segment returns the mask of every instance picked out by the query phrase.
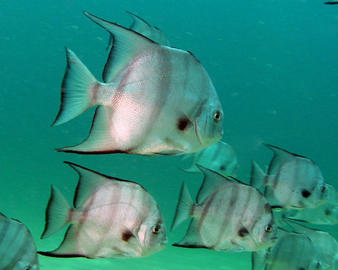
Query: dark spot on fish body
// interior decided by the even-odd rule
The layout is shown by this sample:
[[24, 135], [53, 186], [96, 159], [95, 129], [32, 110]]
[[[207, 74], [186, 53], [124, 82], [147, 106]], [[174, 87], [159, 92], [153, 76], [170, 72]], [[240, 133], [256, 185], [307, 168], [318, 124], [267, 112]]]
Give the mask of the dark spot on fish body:
[[183, 117], [179, 119], [177, 123], [177, 127], [180, 131], [184, 131], [189, 125], [190, 124], [190, 120], [187, 118], [185, 117]]
[[307, 191], [309, 190], [303, 189], [301, 193], [303, 194], [301, 195], [305, 198], [309, 198], [307, 197], [311, 196], [311, 192]]
[[128, 230], [124, 232], [123, 232], [121, 236], [121, 239], [126, 242], [128, 242], [130, 238], [134, 236], [132, 232]]
[[330, 216], [332, 215], [332, 213], [331, 209], [327, 208], [325, 210], [325, 215]]
[[307, 270], [303, 267], [300, 267], [299, 270]]
[[243, 237], [249, 234], [249, 230], [248, 232], [247, 228], [243, 227], [238, 230], [238, 235], [241, 237]]
[[221, 165], [219, 169], [222, 171], [223, 171], [227, 168], [226, 167], [225, 165]]

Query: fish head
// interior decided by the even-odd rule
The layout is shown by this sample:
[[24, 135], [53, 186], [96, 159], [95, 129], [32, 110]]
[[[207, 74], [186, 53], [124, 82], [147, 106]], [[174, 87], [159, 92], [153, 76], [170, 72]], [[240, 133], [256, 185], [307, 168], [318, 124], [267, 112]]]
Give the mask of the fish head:
[[142, 256], [147, 256], [158, 251], [159, 251], [165, 247], [167, 243], [167, 238], [166, 227], [163, 221], [163, 219], [155, 216], [150, 216], [146, 221], [142, 223], [138, 235], [139, 240], [142, 247]]
[[224, 115], [222, 107], [218, 99], [215, 99], [210, 97], [210, 98], [201, 104], [194, 119], [194, 131], [197, 138], [201, 146], [199, 150], [209, 146], [215, 143], [221, 139], [223, 135], [223, 117]]
[[274, 221], [272, 212], [271, 207], [259, 220], [255, 224], [253, 228], [252, 229], [252, 237], [255, 243], [255, 250], [258, 250], [265, 249], [274, 245], [276, 242], [278, 238], [278, 232], [277, 227]]

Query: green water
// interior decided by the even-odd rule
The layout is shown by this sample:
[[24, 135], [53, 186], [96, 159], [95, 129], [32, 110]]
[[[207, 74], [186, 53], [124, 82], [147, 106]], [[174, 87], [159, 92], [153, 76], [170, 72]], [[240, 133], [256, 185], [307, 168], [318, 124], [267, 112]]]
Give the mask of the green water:
[[[127, 26], [131, 23], [126, 10], [136, 13], [164, 31], [173, 46], [191, 51], [200, 59], [212, 78], [224, 108], [224, 140], [233, 146], [238, 155], [240, 165], [239, 178], [247, 182], [252, 158], [266, 165], [272, 154], [260, 144], [267, 142], [309, 157], [316, 161], [322, 170], [327, 182], [338, 188], [338, 47], [338, 6], [327, 6], [318, 0], [204, 1], [200, 0], [178, 1], [161, 0], [107, 1], [71, 0], [47, 1], [0, 1], [0, 148], [0, 211], [24, 222], [31, 230], [40, 250], [54, 249], [61, 242], [63, 231], [45, 240], [38, 240], [44, 225], [44, 211], [48, 198], [51, 184], [58, 186], [71, 202], [78, 176], [62, 162], [68, 160], [109, 175], [136, 181], [145, 187], [157, 200], [163, 212], [167, 225], [171, 223], [181, 182], [186, 181], [192, 191], [196, 191], [201, 182], [201, 176], [187, 174], [179, 169], [180, 157], [147, 157], [120, 155], [84, 156], [54, 152], [55, 148], [79, 143], [87, 136], [91, 123], [93, 110], [59, 127], [50, 127], [58, 110], [60, 99], [60, 86], [65, 66], [64, 46], [71, 47], [97, 77], [101, 79], [101, 72], [107, 56], [105, 49], [107, 42], [106, 32], [83, 16], [82, 11], [87, 10], [97, 15]], [[61, 259], [40, 257], [41, 269], [152, 269], [156, 270], [183, 269], [228, 269], [239, 270], [250, 269], [250, 253], [230, 253], [169, 247], [159, 253], [144, 259], [111, 260]], [[182, 225], [177, 231], [168, 234], [170, 243], [180, 240], [186, 227]], [[331, 227], [324, 227], [337, 236], [337, 226]]]

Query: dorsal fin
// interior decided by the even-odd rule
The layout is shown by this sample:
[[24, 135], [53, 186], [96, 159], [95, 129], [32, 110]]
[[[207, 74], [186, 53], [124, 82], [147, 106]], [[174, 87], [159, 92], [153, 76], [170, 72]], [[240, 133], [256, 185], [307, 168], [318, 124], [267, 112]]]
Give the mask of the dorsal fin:
[[258, 189], [259, 191], [265, 184], [265, 174], [264, 172], [258, 164], [254, 161], [252, 161], [251, 175], [250, 180], [250, 185]]
[[135, 182], [118, 178], [117, 178], [102, 174], [71, 162], [65, 161], [64, 163], [68, 164], [71, 167], [78, 173], [79, 177], [78, 185], [77, 185], [73, 203], [75, 208], [80, 207], [96, 189], [107, 181], [115, 181], [120, 183], [136, 185], [143, 189], [145, 189], [142, 186]]
[[122, 75], [123, 72], [130, 61], [143, 51], [147, 49], [156, 46], [160, 46], [151, 40], [132, 30], [126, 28], [115, 23], [110, 22], [95, 16], [85, 11], [83, 12], [88, 18], [108, 31], [112, 35], [113, 41], [113, 45], [109, 54], [109, 56], [103, 72], [103, 80], [106, 82], [111, 82]]
[[98, 187], [105, 183], [107, 180], [111, 180], [112, 178], [86, 168], [71, 162], [66, 161], [63, 163], [66, 163], [78, 173], [79, 177], [78, 183], [76, 189], [73, 203], [75, 208], [81, 207], [82, 205]]
[[143, 36], [142, 32], [146, 31], [150, 31], [152, 30], [152, 26], [146, 21], [142, 18], [137, 15], [132, 13], [133, 12], [127, 11], [126, 11], [132, 18], [132, 23], [129, 28], [130, 29], [134, 31], [142, 34]]
[[200, 165], [196, 164], [196, 166], [200, 169], [204, 176], [203, 182], [198, 192], [196, 199], [197, 203], [202, 203], [211, 193], [215, 191], [215, 189], [228, 181], [228, 182], [232, 182], [231, 180], [227, 179], [223, 176], [216, 172], [206, 168]]

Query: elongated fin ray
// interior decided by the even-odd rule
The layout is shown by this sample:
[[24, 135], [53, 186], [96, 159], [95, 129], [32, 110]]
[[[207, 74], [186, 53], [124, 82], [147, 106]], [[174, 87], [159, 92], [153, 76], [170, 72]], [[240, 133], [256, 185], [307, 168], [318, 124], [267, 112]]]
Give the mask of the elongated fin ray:
[[117, 24], [105, 20], [95, 16], [85, 11], [83, 12], [88, 18], [108, 31], [113, 37], [113, 45], [110, 52], [108, 59], [103, 72], [103, 80], [106, 82], [110, 82], [115, 81], [117, 77], [122, 76], [122, 72], [124, 71], [128, 64], [133, 59], [138, 55], [145, 50], [150, 48], [154, 46], [160, 46], [151, 40], [143, 36], [138, 33]]
[[78, 116], [93, 106], [95, 101], [91, 99], [91, 92], [93, 88], [97, 88], [100, 84], [87, 68], [76, 55], [75, 53], [66, 47], [67, 65], [62, 84], [61, 101], [60, 108], [55, 120], [52, 125], [59, 125], [69, 121]]
[[77, 185], [73, 203], [75, 208], [81, 207], [83, 204], [97, 188], [107, 181], [111, 180], [112, 178], [91, 170], [71, 162], [65, 161], [66, 165], [67, 164], [77, 172], [79, 176], [78, 184]]
[[58, 189], [51, 185], [51, 194], [47, 206], [45, 214], [46, 219], [45, 223], [45, 227], [43, 232], [41, 236], [41, 239], [48, 237], [53, 234], [65, 227], [69, 222], [68, 218], [71, 208], [69, 204], [62, 194]]
[[197, 219], [193, 219], [190, 224], [186, 234], [182, 240], [180, 242], [173, 244], [173, 246], [191, 248], [210, 248], [203, 244], [199, 236], [198, 227], [198, 221]]
[[250, 185], [258, 189], [259, 191], [265, 184], [265, 174], [264, 172], [258, 164], [254, 161], [252, 161], [251, 176], [250, 181]]
[[175, 229], [177, 226], [187, 219], [191, 217], [194, 205], [194, 203], [189, 192], [187, 187], [185, 183], [183, 181], [181, 188], [178, 202], [173, 222], [171, 228], [171, 230]]
[[74, 257], [81, 257], [90, 258], [84, 254], [82, 254], [82, 252], [75, 247], [77, 247], [76, 242], [76, 229], [78, 225], [70, 225], [68, 229], [62, 242], [58, 248], [52, 251], [47, 252], [41, 251], [37, 252], [41, 255], [53, 257], [69, 258]]
[[81, 143], [75, 146], [61, 148], [56, 150], [59, 152], [77, 153], [86, 154], [95, 154], [118, 153], [124, 153], [128, 151], [121, 151], [114, 142], [111, 132], [111, 124], [110, 122], [112, 111], [110, 107], [102, 106], [98, 106], [95, 113], [91, 129], [88, 138]]
[[211, 193], [215, 191], [216, 188], [227, 182], [232, 182], [223, 176], [216, 172], [206, 168], [200, 165], [196, 164], [196, 165], [202, 172], [204, 176], [203, 182], [199, 190], [197, 195], [196, 200], [198, 204], [202, 203]]

